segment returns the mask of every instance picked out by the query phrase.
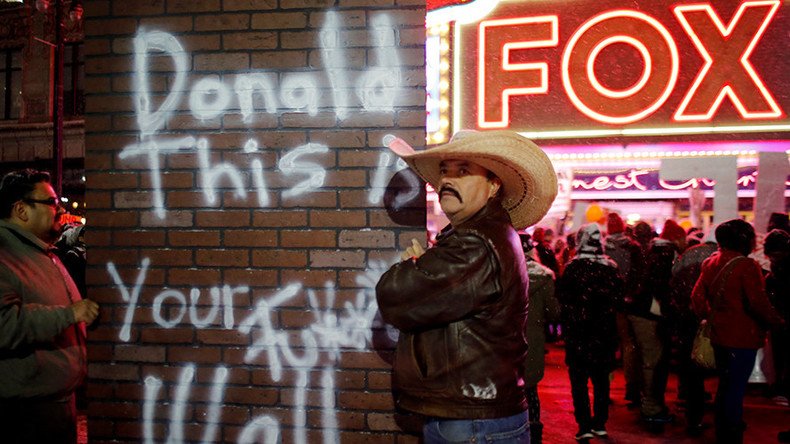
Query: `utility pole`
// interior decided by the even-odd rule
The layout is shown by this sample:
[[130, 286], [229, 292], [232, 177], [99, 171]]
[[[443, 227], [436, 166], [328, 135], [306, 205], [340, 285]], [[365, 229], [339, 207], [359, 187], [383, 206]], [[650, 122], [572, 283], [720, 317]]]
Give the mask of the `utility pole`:
[[63, 9], [63, 0], [54, 0], [55, 35], [54, 50], [54, 85], [53, 110], [52, 114], [53, 120], [53, 138], [54, 188], [59, 197], [62, 195], [63, 171], [63, 115], [64, 111], [63, 98], [64, 62]]

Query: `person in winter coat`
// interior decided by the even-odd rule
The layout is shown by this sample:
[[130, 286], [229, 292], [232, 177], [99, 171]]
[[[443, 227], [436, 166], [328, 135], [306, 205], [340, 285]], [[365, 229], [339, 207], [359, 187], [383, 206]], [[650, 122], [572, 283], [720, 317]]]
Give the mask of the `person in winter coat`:
[[678, 373], [678, 398], [686, 400], [686, 408], [685, 412], [687, 431], [691, 436], [697, 436], [703, 432], [702, 420], [704, 412], [705, 393], [704, 382], [705, 371], [694, 363], [691, 357], [693, 343], [700, 321], [693, 310], [691, 302], [691, 293], [700, 274], [703, 261], [717, 251], [718, 247], [715, 238], [715, 231], [711, 229], [704, 242], [689, 248], [676, 260], [672, 267], [670, 302], [674, 316], [671, 323], [672, 334], [676, 339], [675, 344]]
[[[774, 229], [765, 236], [764, 247], [764, 253], [770, 259], [771, 268], [766, 278], [766, 291], [770, 301], [784, 319], [790, 319], [790, 234], [780, 229]], [[784, 326], [771, 329], [771, 341], [776, 379], [774, 390], [774, 399], [778, 404], [787, 406], [790, 395], [790, 330], [786, 323]]]
[[525, 334], [528, 305], [528, 276], [518, 231], [532, 225], [544, 217], [557, 193], [557, 177], [548, 156], [533, 142], [511, 131], [463, 132], [456, 133], [448, 144], [417, 152], [400, 138], [391, 139], [387, 145], [438, 192], [440, 205], [450, 222], [437, 237], [436, 245], [425, 250], [415, 238], [401, 256], [401, 260], [382, 275], [376, 286], [377, 303], [383, 320], [400, 331], [394, 358], [392, 383], [396, 406], [424, 418], [423, 441], [427, 444], [469, 442], [530, 443], [528, 405], [524, 391], [523, 369], [528, 347]]
[[529, 300], [526, 328], [526, 336], [529, 347], [526, 358], [524, 378], [525, 384], [525, 391], [529, 407], [530, 435], [532, 444], [540, 444], [542, 440], [542, 433], [543, 425], [540, 419], [540, 402], [538, 394], [537, 385], [544, 375], [545, 361], [545, 323], [558, 320], [560, 315], [560, 307], [555, 294], [555, 276], [553, 271], [547, 267], [540, 264], [536, 258], [536, 250], [529, 234], [520, 234], [523, 251], [525, 255], [529, 282], [528, 290]]
[[670, 219], [665, 222], [661, 236], [651, 241], [645, 259], [645, 271], [642, 278], [641, 291], [635, 295], [630, 310], [629, 320], [635, 334], [637, 347], [641, 361], [642, 377], [640, 412], [643, 420], [652, 426], [659, 426], [672, 420], [665, 402], [665, 393], [669, 369], [669, 358], [667, 320], [671, 317], [669, 300], [671, 271], [673, 262], [685, 246], [686, 233], [677, 223]]
[[640, 401], [641, 371], [639, 357], [636, 350], [635, 336], [627, 317], [626, 307], [632, 300], [634, 294], [638, 293], [644, 265], [644, 258], [641, 247], [638, 242], [626, 235], [625, 231], [626, 227], [621, 217], [616, 213], [608, 213], [607, 218], [607, 236], [605, 242], [604, 252], [617, 264], [620, 277], [625, 284], [623, 298], [625, 305], [617, 307], [617, 322], [626, 388], [625, 399], [634, 405], [638, 405]]
[[[614, 368], [616, 351], [618, 343], [615, 308], [619, 302], [611, 296], [622, 294], [622, 280], [619, 276], [616, 263], [603, 254], [600, 230], [596, 224], [590, 224], [582, 227], [577, 234], [577, 256], [568, 263], [564, 274], [559, 278], [558, 295], [562, 309], [567, 363], [574, 407], [574, 416], [579, 428], [576, 439], [580, 440], [607, 435], [606, 424], [608, 417], [609, 391], [609, 374]], [[588, 392], [588, 380], [592, 381], [594, 397], [592, 417]]]
[[708, 320], [711, 327], [711, 340], [714, 350], [719, 383], [715, 400], [715, 420], [717, 443], [741, 443], [743, 439], [743, 400], [749, 377], [753, 369], [757, 350], [764, 345], [766, 337], [765, 325], [782, 326], [785, 322], [771, 305], [766, 295], [764, 279], [759, 265], [747, 255], [756, 248], [756, 237], [753, 227], [748, 222], [738, 219], [734, 219], [717, 226], [715, 233], [720, 249], [703, 262], [701, 274], [692, 292], [692, 304], [697, 315]]

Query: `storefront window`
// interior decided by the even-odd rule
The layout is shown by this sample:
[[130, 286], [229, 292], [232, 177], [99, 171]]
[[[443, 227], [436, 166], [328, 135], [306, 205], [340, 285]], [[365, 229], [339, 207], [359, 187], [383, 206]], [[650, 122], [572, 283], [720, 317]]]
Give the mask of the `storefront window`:
[[5, 120], [14, 120], [19, 118], [21, 105], [21, 73], [22, 69], [21, 54], [21, 48], [0, 50], [0, 77], [0, 84], [2, 87], [2, 99], [0, 102], [0, 119]]
[[81, 42], [79, 43], [70, 43], [65, 45], [64, 58], [64, 114], [67, 116], [82, 116], [84, 113], [84, 61], [83, 46]]

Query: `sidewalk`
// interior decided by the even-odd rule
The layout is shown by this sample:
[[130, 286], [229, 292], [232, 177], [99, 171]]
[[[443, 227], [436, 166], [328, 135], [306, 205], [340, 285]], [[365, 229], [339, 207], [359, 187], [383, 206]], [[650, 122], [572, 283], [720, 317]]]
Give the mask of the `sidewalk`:
[[[685, 420], [682, 412], [677, 405], [677, 378], [671, 373], [666, 395], [667, 405], [676, 416], [675, 422], [667, 425], [662, 434], [653, 434], [644, 429], [640, 422], [638, 409], [629, 410], [624, 399], [624, 382], [622, 370], [618, 369], [611, 384], [610, 397], [614, 403], [610, 407], [610, 417], [607, 427], [609, 434], [607, 439], [596, 438], [589, 442], [628, 444], [693, 443], [707, 444], [716, 442], [714, 438], [712, 404], [708, 403], [704, 422], [712, 426], [701, 437], [691, 438], [685, 434]], [[546, 367], [545, 377], [539, 385], [542, 421], [544, 425], [544, 444], [573, 443], [577, 427], [573, 417], [573, 408], [567, 371], [564, 361], [564, 348], [554, 344], [547, 344]], [[777, 443], [777, 432], [790, 428], [790, 408], [777, 406], [769, 399], [762, 395], [762, 386], [756, 385], [749, 388], [744, 405], [744, 419], [748, 426], [744, 436], [744, 442], [748, 444], [760, 444]], [[706, 380], [706, 389], [711, 395], [715, 393], [717, 380], [713, 377]]]

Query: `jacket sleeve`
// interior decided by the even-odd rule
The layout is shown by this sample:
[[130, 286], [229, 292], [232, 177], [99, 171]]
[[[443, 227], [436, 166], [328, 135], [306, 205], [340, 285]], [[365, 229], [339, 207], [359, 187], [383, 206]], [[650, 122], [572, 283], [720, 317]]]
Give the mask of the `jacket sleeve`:
[[707, 259], [703, 262], [702, 271], [695, 284], [694, 285], [691, 296], [691, 302], [694, 313], [700, 318], [705, 319], [708, 317], [710, 310], [709, 302], [707, 296], [709, 284], [707, 274], [708, 276], [707, 268], [708, 261]]
[[546, 277], [545, 281], [546, 281], [545, 285], [542, 289], [545, 293], [545, 318], [550, 322], [556, 322], [560, 320], [561, 312], [560, 302], [556, 296], [556, 288], [553, 274]]
[[486, 241], [477, 235], [459, 233], [442, 245], [429, 249], [418, 260], [406, 260], [395, 265], [382, 276], [376, 287], [377, 302], [384, 321], [403, 331], [412, 331], [432, 328], [450, 323], [482, 311], [487, 303], [491, 302], [493, 297], [501, 293], [498, 261], [492, 248]]
[[70, 308], [62, 306], [49, 306], [38, 304], [24, 304], [22, 298], [10, 283], [15, 278], [8, 274], [7, 270], [0, 270], [0, 350], [4, 351], [17, 349], [38, 342], [46, 342], [51, 340], [74, 322], [73, 312]]
[[744, 304], [747, 311], [761, 323], [772, 326], [780, 326], [784, 324], [784, 321], [768, 300], [765, 290], [765, 286], [764, 279], [759, 264], [753, 260], [746, 261], [746, 270], [741, 274], [743, 281], [743, 292], [745, 299]]

